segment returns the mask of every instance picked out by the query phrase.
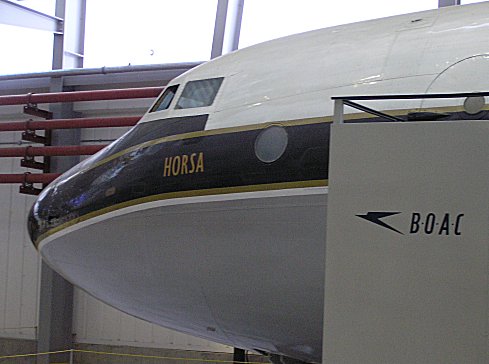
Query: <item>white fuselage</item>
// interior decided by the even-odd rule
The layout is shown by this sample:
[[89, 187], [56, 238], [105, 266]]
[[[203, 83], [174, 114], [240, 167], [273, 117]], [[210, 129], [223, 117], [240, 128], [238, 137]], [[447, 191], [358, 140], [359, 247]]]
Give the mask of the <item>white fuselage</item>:
[[[35, 239], [41, 253], [51, 266], [75, 284], [101, 300], [128, 313], [163, 326], [238, 347], [283, 355], [308, 362], [320, 362], [321, 350], [327, 198], [327, 176], [292, 180], [275, 180], [271, 183], [254, 182], [248, 172], [241, 184], [193, 188], [101, 206], [86, 214], [73, 215]], [[208, 118], [202, 130], [188, 132], [181, 138], [166, 136], [150, 146], [172, 143], [181, 148], [203, 144], [206, 138], [264, 129], [268, 125], [283, 125], [292, 137], [292, 127], [330, 123], [333, 107], [331, 96], [404, 93], [467, 92], [487, 90], [486, 77], [489, 71], [489, 4], [478, 4], [393, 17], [310, 32], [268, 42], [232, 53], [202, 65], [171, 81], [169, 85], [181, 85], [166, 110], [146, 113], [139, 125], [171, 118], [184, 118], [207, 114]], [[117, 158], [94, 156], [57, 181], [40, 196], [40, 204], [34, 207], [34, 213], [50, 208], [51, 203], [41, 201], [68, 198], [60, 193], [64, 186], [124, 157], [121, 169], [137, 161], [139, 151], [150, 144], [141, 145], [117, 152]], [[223, 77], [222, 84], [211, 106], [178, 109], [174, 107], [188, 81]], [[214, 170], [219, 180], [219, 170], [228, 161], [223, 154], [222, 164], [209, 167], [211, 158], [217, 159], [228, 144], [214, 144], [205, 150], [205, 172], [189, 174], [190, 162], [184, 171], [180, 163], [192, 153], [182, 150], [176, 175], [191, 186], [194, 179]], [[460, 100], [436, 102], [410, 101], [367, 105], [399, 112], [427, 110], [462, 111]], [[93, 205], [97, 203], [95, 188], [104, 186], [103, 198], [112, 198], [116, 189], [105, 184], [118, 173], [110, 174], [87, 185], [95, 192], [80, 194]], [[236, 159], [232, 168], [238, 174], [244, 167]], [[240, 139], [223, 138], [219, 143], [239, 143]], [[243, 139], [243, 148], [254, 145]]]

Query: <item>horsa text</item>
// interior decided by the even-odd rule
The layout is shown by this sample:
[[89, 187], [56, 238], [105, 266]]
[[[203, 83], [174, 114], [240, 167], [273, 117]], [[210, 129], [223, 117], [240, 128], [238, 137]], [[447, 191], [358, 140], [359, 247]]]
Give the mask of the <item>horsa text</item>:
[[198, 153], [186, 154], [168, 157], [164, 158], [164, 171], [163, 176], [166, 177], [184, 175], [189, 174], [200, 173], [204, 172], [204, 155], [203, 151]]

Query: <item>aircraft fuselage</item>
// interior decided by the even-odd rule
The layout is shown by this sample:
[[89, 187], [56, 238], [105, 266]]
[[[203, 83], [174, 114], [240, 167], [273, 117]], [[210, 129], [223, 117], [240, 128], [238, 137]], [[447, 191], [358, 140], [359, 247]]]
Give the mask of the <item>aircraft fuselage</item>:
[[[485, 75], [489, 72], [489, 4], [477, 4], [400, 16], [325, 29], [292, 36], [247, 48], [206, 63], [174, 79], [137, 125], [114, 143], [66, 173], [45, 189], [33, 207], [29, 222], [29, 230], [33, 241], [49, 264], [70, 281], [99, 299], [130, 314], [170, 328], [234, 346], [287, 356], [308, 362], [320, 362], [321, 347], [328, 174], [329, 141], [333, 107], [330, 96], [400, 93], [470, 92], [487, 90]], [[466, 113], [460, 101], [409, 101], [374, 105], [403, 118], [411, 111], [447, 112], [450, 118], [487, 118], [485, 109], [475, 114]], [[346, 114], [350, 121], [365, 122], [376, 120], [364, 114]]]

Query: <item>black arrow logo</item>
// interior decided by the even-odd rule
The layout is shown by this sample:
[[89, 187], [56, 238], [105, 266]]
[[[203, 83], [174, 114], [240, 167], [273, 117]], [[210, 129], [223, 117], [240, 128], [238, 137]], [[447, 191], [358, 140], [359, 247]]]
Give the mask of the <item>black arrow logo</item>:
[[361, 215], [356, 215], [356, 216], [364, 219], [373, 223], [381, 226], [388, 229], [396, 232], [402, 235], [404, 235], [403, 233], [391, 226], [380, 220], [382, 219], [393, 215], [399, 214], [402, 212], [368, 212], [367, 214]]

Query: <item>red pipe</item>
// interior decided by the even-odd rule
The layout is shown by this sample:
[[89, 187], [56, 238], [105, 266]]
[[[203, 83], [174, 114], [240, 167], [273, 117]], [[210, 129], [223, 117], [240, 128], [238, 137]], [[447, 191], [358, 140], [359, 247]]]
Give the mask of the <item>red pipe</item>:
[[89, 155], [94, 154], [105, 147], [107, 145], [83, 145], [79, 146], [57, 146], [35, 147], [28, 146], [26, 147], [0, 148], [0, 157], [20, 157], [47, 156], [58, 156]]
[[141, 117], [139, 116], [135, 116], [133, 117], [121, 117], [99, 118], [60, 119], [56, 119], [44, 121], [33, 121], [11, 122], [0, 122], [0, 131], [14, 131], [37, 130], [64, 129], [81, 128], [117, 127], [134, 126]]
[[138, 98], [153, 98], [160, 94], [164, 87], [147, 87], [145, 88], [135, 88], [121, 89], [80, 91], [68, 92], [13, 95], [0, 96], [0, 105], [20, 105], [32, 103], [33, 104], [60, 102], [90, 101], [103, 100], [129, 99]]
[[51, 182], [61, 174], [53, 173], [38, 173], [36, 174], [26, 173], [24, 174], [0, 174], [0, 184], [19, 183], [40, 183], [47, 184]]

